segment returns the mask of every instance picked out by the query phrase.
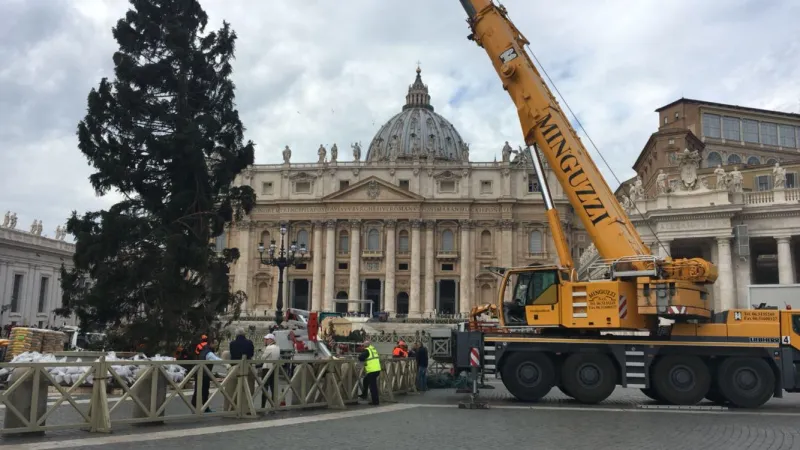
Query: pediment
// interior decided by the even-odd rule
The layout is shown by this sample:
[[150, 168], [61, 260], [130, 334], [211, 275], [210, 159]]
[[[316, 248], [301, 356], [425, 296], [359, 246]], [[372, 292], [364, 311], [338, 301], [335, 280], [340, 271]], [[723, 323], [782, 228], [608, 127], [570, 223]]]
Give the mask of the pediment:
[[297, 181], [306, 180], [313, 180], [317, 178], [317, 176], [314, 172], [300, 171], [301, 172], [297, 172], [290, 174], [288, 178], [292, 180], [299, 180]]
[[453, 180], [463, 178], [461, 173], [449, 170], [445, 170], [437, 173], [433, 175], [433, 178], [439, 180]]
[[425, 199], [419, 195], [400, 188], [390, 183], [373, 176], [372, 176], [344, 189], [333, 193], [323, 198], [325, 202], [331, 201], [335, 202], [342, 201], [378, 201], [382, 202], [403, 201], [421, 201]]

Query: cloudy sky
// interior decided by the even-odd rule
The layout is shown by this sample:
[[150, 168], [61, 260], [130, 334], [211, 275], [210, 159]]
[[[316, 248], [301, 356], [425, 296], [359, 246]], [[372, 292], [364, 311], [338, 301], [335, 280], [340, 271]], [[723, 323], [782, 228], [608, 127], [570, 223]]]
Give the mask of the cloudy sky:
[[[450, 120], [471, 145], [471, 159], [490, 161], [499, 155], [503, 142], [522, 143], [514, 107], [501, 87], [485, 53], [466, 38], [465, 14], [457, 0], [341, 0], [201, 0], [210, 17], [209, 29], [218, 29], [223, 19], [229, 21], [239, 36], [234, 75], [239, 110], [249, 138], [257, 144], [256, 163], [280, 162], [280, 151], [287, 143], [293, 150], [293, 161], [314, 161], [319, 144], [349, 149], [349, 144], [360, 140], [365, 149], [379, 126], [399, 110], [419, 60], [436, 110]], [[506, 0], [508, 11], [606, 158], [619, 179], [629, 178], [633, 161], [658, 123], [653, 110], [681, 96], [800, 113], [800, 35], [797, 31], [800, 3], [795, 0], [601, 0]], [[97, 198], [87, 180], [91, 168], [76, 147], [75, 129], [85, 113], [87, 93], [104, 76], [113, 76], [111, 57], [116, 48], [110, 29], [129, 7], [126, 0], [0, 0], [0, 215], [11, 209], [19, 215], [18, 227], [27, 230], [34, 219], [43, 219], [44, 233], [51, 236], [72, 210], [84, 211], [107, 207], [115, 197]], [[612, 187], [617, 186], [607, 169], [603, 170]]]

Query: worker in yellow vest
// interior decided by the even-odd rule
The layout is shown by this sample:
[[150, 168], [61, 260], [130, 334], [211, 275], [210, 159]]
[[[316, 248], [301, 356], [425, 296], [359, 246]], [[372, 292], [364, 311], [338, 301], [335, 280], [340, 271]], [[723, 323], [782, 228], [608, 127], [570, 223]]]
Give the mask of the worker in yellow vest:
[[367, 399], [367, 387], [371, 395], [371, 405], [379, 405], [378, 378], [381, 372], [380, 357], [376, 349], [368, 339], [363, 344], [367, 346], [359, 356], [358, 360], [364, 363], [365, 376], [363, 381], [361, 399]]

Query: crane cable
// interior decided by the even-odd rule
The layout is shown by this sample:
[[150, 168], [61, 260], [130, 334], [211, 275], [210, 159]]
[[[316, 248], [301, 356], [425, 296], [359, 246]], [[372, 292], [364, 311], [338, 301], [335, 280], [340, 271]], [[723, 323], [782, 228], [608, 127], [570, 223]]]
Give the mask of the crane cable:
[[[583, 132], [594, 149], [606, 166], [618, 185], [623, 185], [617, 176], [612, 168], [598, 148], [589, 134], [573, 111], [553, 80], [551, 78], [542, 64], [531, 49], [530, 45], [526, 44], [525, 49], [535, 61], [561, 100], [574, 119], [578, 126]], [[670, 250], [664, 245], [647, 220], [645, 224], [655, 238], [659, 248], [663, 249], [670, 256]], [[633, 201], [623, 190], [623, 194], [629, 201], [632, 206], [640, 216], [644, 216]]]

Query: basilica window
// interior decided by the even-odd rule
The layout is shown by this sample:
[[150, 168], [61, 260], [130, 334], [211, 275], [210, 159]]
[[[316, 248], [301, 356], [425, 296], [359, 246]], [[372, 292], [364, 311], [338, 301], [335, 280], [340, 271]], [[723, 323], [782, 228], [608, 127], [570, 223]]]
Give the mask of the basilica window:
[[747, 164], [750, 165], [760, 165], [760, 161], [758, 157], [754, 156], [750, 156], [747, 160]]
[[741, 164], [742, 161], [740, 156], [735, 154], [730, 154], [727, 159], [727, 164], [731, 165], [732, 164]]
[[718, 166], [718, 165], [722, 165], [722, 159], [719, 153], [717, 152], [712, 152], [714, 151], [708, 153], [707, 158], [707, 167], [711, 167], [714, 168]]
[[311, 182], [309, 181], [298, 181], [294, 183], [295, 189], [295, 193], [310, 193], [311, 191]]
[[349, 236], [348, 232], [343, 230], [339, 234], [339, 254], [349, 254]]
[[442, 235], [441, 250], [445, 252], [452, 252], [455, 250], [454, 241], [454, 233], [450, 230], [443, 230]]
[[488, 254], [492, 254], [492, 238], [490, 230], [484, 230], [481, 234], [480, 244], [481, 248], [481, 253]]
[[303, 229], [301, 229], [297, 234], [297, 245], [299, 249], [303, 244], [308, 249], [310, 249], [309, 242], [309, 234], [307, 230]]
[[409, 232], [406, 230], [401, 230], [399, 233], [399, 251], [403, 253], [405, 253], [409, 252]]
[[367, 250], [372, 251], [378, 251], [380, 248], [380, 244], [379, 233], [377, 229], [373, 228], [368, 231], [367, 236]]
[[270, 243], [270, 235], [269, 231], [262, 231], [261, 236], [260, 243], [264, 245], [266, 248]]
[[538, 230], [530, 231], [529, 238], [529, 253], [536, 255], [543, 254], [543, 239], [542, 232]]

